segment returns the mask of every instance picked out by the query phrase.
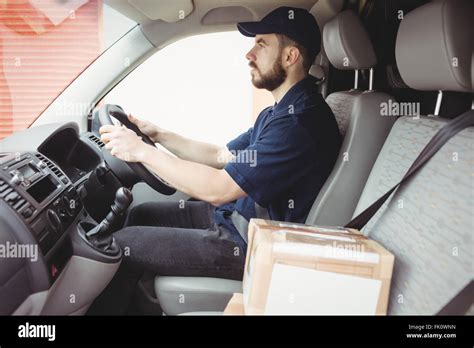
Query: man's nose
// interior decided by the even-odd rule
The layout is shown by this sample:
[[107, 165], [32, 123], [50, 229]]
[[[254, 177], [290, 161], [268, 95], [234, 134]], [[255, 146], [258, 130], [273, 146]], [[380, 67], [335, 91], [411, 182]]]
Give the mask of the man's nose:
[[246, 59], [252, 62], [254, 62], [256, 59], [255, 55], [253, 53], [253, 49], [251, 50], [245, 55]]

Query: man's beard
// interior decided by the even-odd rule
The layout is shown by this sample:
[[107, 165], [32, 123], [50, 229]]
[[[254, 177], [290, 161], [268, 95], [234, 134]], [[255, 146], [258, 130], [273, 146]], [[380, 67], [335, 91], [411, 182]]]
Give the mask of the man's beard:
[[283, 68], [281, 61], [281, 55], [275, 61], [270, 71], [265, 74], [261, 73], [253, 62], [249, 66], [256, 68], [256, 74], [258, 73], [260, 75], [258, 79], [255, 75], [252, 78], [252, 82], [255, 87], [259, 89], [265, 89], [269, 91], [272, 91], [279, 87], [287, 78], [287, 72]]

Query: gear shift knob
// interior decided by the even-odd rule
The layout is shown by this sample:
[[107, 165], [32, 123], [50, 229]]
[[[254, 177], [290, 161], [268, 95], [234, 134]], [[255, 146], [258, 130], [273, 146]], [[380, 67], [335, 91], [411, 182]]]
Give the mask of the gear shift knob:
[[119, 219], [126, 211], [133, 200], [133, 196], [130, 190], [121, 186], [116, 192], [115, 200], [111, 207], [111, 210], [98, 226], [86, 233], [87, 238], [98, 246], [107, 248], [111, 244], [112, 240], [111, 235], [113, 231], [112, 228]]
[[121, 215], [126, 211], [133, 200], [133, 197], [131, 191], [126, 188], [122, 187], [117, 190], [114, 203], [111, 207], [112, 210], [115, 210], [117, 215]]

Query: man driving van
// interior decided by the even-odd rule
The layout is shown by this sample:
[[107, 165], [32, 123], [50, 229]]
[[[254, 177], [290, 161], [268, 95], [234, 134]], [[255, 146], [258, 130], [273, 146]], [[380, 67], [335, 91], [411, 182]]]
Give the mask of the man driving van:
[[272, 93], [275, 103], [260, 113], [253, 127], [223, 147], [191, 140], [130, 115], [129, 119], [146, 135], [173, 153], [176, 157], [145, 143], [132, 131], [124, 127], [107, 125], [100, 128], [101, 138], [112, 155], [129, 162], [141, 162], [172, 186], [198, 200], [182, 202], [148, 202], [134, 207], [128, 214], [124, 228], [113, 234], [122, 248], [127, 248], [120, 270], [104, 292], [103, 297], [115, 298], [116, 305], [107, 307], [107, 312], [123, 313], [128, 303], [124, 298], [129, 296], [144, 271], [157, 275], [217, 277], [242, 280], [247, 241], [247, 226], [250, 219], [258, 216], [283, 221], [304, 222], [312, 204], [334, 165], [341, 143], [341, 137], [333, 113], [317, 90], [316, 79], [309, 75], [309, 69], [320, 50], [321, 36], [316, 20], [306, 9], [280, 7], [267, 15], [261, 21], [238, 23], [238, 30], [245, 36], [255, 38], [254, 47], [245, 55], [249, 62], [252, 83], [256, 88], [265, 89]]

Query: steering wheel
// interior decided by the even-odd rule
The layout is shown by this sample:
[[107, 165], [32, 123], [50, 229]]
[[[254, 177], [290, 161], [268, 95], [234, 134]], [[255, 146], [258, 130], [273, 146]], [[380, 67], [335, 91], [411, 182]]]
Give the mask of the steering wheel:
[[[172, 195], [177, 190], [164, 180], [145, 167], [142, 163], [134, 162], [125, 162], [111, 155], [109, 151], [103, 148], [104, 158], [105, 161], [114, 172], [120, 177], [118, 172], [122, 172], [119, 162], [126, 163], [131, 170], [143, 181], [156, 191], [166, 195]], [[155, 147], [156, 147], [155, 143], [146, 135], [140, 131], [140, 129], [128, 119], [127, 115], [122, 108], [116, 105], [107, 104], [98, 109], [98, 120], [101, 125], [115, 125], [110, 117], [113, 117], [119, 121], [128, 128], [135, 132], [146, 143]]]

